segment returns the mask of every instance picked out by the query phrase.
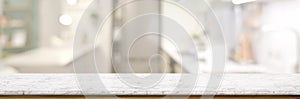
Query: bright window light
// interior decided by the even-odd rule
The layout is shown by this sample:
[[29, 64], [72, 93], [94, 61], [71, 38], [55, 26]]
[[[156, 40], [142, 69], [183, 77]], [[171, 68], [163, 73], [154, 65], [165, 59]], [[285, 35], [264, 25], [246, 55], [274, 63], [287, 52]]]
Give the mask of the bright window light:
[[61, 15], [59, 18], [59, 22], [63, 25], [68, 26], [72, 24], [73, 22], [73, 20], [71, 16], [67, 15]]
[[245, 3], [253, 2], [257, 0], [232, 0], [232, 3], [237, 5]]
[[69, 5], [76, 5], [78, 1], [79, 0], [66, 0]]

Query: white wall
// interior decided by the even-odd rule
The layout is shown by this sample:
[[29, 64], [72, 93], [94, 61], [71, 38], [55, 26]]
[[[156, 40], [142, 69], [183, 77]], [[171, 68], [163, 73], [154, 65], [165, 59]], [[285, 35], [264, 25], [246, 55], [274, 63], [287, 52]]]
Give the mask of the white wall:
[[263, 5], [262, 22], [262, 32], [258, 33], [256, 37], [261, 39], [256, 39], [254, 44], [255, 50], [255, 55], [258, 63], [263, 64], [269, 67], [270, 71], [277, 72], [291, 73], [295, 72], [295, 67], [297, 63], [297, 43], [299, 43], [297, 40], [297, 33], [299, 36], [300, 26], [300, 0], [279, 0], [277, 1], [271, 1], [267, 2]]
[[[110, 16], [108, 19], [105, 19], [112, 10], [112, 2], [111, 0], [105, 1], [101, 0], [97, 0], [90, 3], [92, 4], [87, 8], [80, 11], [75, 12], [69, 11], [71, 12], [66, 12], [74, 16], [76, 16], [75, 18], [77, 22], [80, 21], [77, 26], [71, 26], [72, 30], [68, 32], [76, 31], [76, 37], [80, 37], [75, 40], [79, 40], [79, 45], [77, 42], [75, 46], [79, 47], [78, 46], [83, 49], [90, 48], [88, 47], [92, 47], [94, 48], [89, 50], [92, 50], [87, 56], [82, 58], [82, 60], [77, 61], [77, 62], [82, 69], [83, 70], [88, 70], [82, 72], [93, 72], [108, 73], [112, 72], [111, 61], [111, 44], [112, 26], [111, 22], [112, 20]], [[97, 18], [92, 18], [93, 13], [94, 14], [98, 14]], [[82, 15], [79, 13], [83, 13]], [[103, 24], [103, 20], [105, 20], [104, 22]], [[99, 70], [97, 71], [94, 70]]]
[[223, 6], [217, 6], [212, 8], [212, 10], [215, 15], [208, 15], [207, 18], [209, 20], [214, 19], [209, 17], [215, 17], [217, 18], [219, 23], [210, 23], [212, 22], [205, 24], [209, 26], [209, 29], [207, 29], [208, 33], [210, 33], [214, 34], [214, 32], [218, 32], [218, 30], [216, 30], [216, 27], [221, 27], [222, 29], [222, 31], [226, 45], [227, 50], [226, 54], [228, 55], [232, 54], [229, 52], [233, 50], [238, 46], [239, 46], [239, 35], [240, 31], [239, 31], [241, 27], [239, 22], [238, 20], [240, 19], [238, 15], [242, 13], [237, 12], [237, 14], [235, 13], [235, 9], [231, 3], [223, 3]]
[[298, 0], [279, 0], [281, 1], [268, 2], [264, 5], [263, 18], [263, 25], [272, 25], [289, 26], [293, 27], [296, 29], [300, 30], [300, 10], [299, 12], [300, 6], [300, 1]]
[[58, 18], [60, 14], [59, 12], [61, 12], [61, 0], [40, 0], [39, 3], [40, 3], [39, 8], [40, 8], [39, 11], [39, 32], [38, 34], [40, 38], [39, 37], [40, 42], [40, 46], [43, 47], [49, 46], [51, 44], [50, 41], [52, 35], [60, 33], [59, 27]]

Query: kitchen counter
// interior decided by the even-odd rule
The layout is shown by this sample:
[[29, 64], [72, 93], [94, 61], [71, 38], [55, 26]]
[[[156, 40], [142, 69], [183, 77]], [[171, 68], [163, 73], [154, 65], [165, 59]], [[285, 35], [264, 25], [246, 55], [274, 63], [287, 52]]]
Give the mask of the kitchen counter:
[[[202, 52], [198, 52], [198, 61], [199, 65], [192, 65], [194, 56], [195, 58], [194, 54], [181, 53], [181, 55], [179, 54], [177, 50], [171, 47], [171, 45], [164, 43], [163, 44], [162, 49], [168, 56], [170, 58], [176, 63], [180, 65], [177, 66], [181, 66], [183, 67], [181, 68], [185, 71], [189, 73], [198, 73], [199, 70], [202, 73], [208, 73], [212, 72], [212, 65], [209, 65], [208, 62], [212, 62], [210, 53], [212, 53], [211, 50], [207, 50]], [[273, 72], [265, 68], [269, 66], [266, 66], [258, 64], [241, 64], [231, 61], [227, 61], [225, 64], [224, 68], [224, 72], [227, 73], [266, 73]], [[185, 58], [185, 64], [182, 64], [182, 59]], [[172, 66], [172, 68], [176, 68], [177, 67]], [[196, 69], [194, 68], [198, 68], [198, 70]], [[204, 59], [205, 61], [205, 62], [203, 61]], [[194, 67], [197, 66], [199, 67]]]
[[[194, 89], [191, 93], [193, 95], [204, 95], [208, 94], [225, 95], [270, 95], [275, 96], [290, 95], [300, 95], [300, 75], [274, 74], [224, 74], [222, 82], [218, 89], [207, 93], [204, 93], [206, 85], [206, 81], [208, 80], [209, 76], [208, 74], [200, 74], [197, 84]], [[2, 74], [0, 77], [0, 95], [84, 95], [80, 88], [75, 75], [71, 74], [7, 74]], [[120, 81], [119, 77], [129, 76], [125, 74], [120, 75], [112, 74], [99, 74], [99, 77], [107, 88], [111, 93], [103, 92], [96, 93], [91, 91], [83, 92], [90, 95], [183, 95], [187, 94], [184, 90], [180, 90], [173, 92], [174, 88], [178, 82], [178, 78], [180, 78], [181, 74], [166, 74], [161, 82], [156, 85], [152, 87], [146, 88], [131, 87], [124, 83], [124, 81]], [[138, 76], [146, 76], [146, 74], [135, 74]], [[194, 75], [185, 74], [184, 77], [192, 76]], [[93, 80], [88, 78], [87, 81], [92, 82]], [[123, 78], [129, 80], [131, 78]], [[157, 74], [156, 76], [161, 76]], [[147, 79], [150, 81], [152, 79]]]

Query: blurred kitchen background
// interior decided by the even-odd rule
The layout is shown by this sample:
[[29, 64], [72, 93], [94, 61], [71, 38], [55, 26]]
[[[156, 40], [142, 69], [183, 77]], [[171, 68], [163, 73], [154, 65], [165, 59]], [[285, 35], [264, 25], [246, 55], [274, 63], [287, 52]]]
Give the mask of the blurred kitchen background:
[[[82, 15], [92, 0], [0, 0], [0, 57], [0, 73], [74, 73], [73, 62], [86, 59], [95, 51], [107, 58], [96, 58], [96, 63], [102, 64], [97, 67], [99, 72], [104, 73], [126, 73], [130, 72], [143, 73], [161, 73], [165, 72], [170, 73], [195, 73], [193, 72], [207, 73], [211, 72], [212, 52], [210, 43], [207, 34], [214, 32], [218, 24], [213, 23], [211, 17], [215, 16], [208, 13], [210, 9], [201, 9], [199, 13], [194, 14], [201, 17], [201, 24], [208, 28], [203, 29], [196, 23], [188, 13], [176, 6], [156, 0], [145, 0], [120, 9], [115, 12], [112, 17], [111, 22], [100, 39], [104, 41], [93, 50], [83, 50], [80, 56], [73, 57], [73, 41], [76, 32], [86, 32], [87, 35], [82, 36], [82, 40], [90, 39], [88, 34], [92, 30], [98, 28], [93, 26], [99, 19], [107, 16], [104, 12], [114, 7], [120, 3], [126, 2], [126, 0], [106, 0], [95, 2], [102, 6], [96, 6], [95, 11], [88, 12], [90, 22], [80, 26], [85, 29], [77, 30], [78, 24]], [[300, 0], [207, 0], [219, 21], [223, 31], [226, 43], [226, 54], [225, 73], [300, 73]], [[133, 40], [144, 33], [139, 31], [150, 29], [156, 29], [159, 31], [165, 31], [160, 22], [162, 18], [158, 16], [150, 20], [137, 23], [123, 31], [120, 31], [123, 25], [133, 17], [143, 12], [162, 13], [175, 21], [184, 27], [197, 46], [197, 55], [189, 53], [189, 47], [187, 46], [184, 51], [178, 52], [172, 42], [165, 40], [159, 36], [149, 36], [142, 38], [133, 47], [131, 55], [127, 57], [128, 48]], [[199, 70], [196, 69], [188, 64], [182, 64], [180, 56], [189, 57], [193, 57], [198, 56]], [[182, 34], [173, 32], [174, 37], [183, 38]], [[190, 45], [184, 40], [177, 45]], [[122, 66], [130, 61], [130, 68]], [[86, 63], [82, 63], [82, 67], [94, 64]], [[187, 0], [180, 0], [181, 3]], [[194, 4], [195, 7], [199, 5]]]

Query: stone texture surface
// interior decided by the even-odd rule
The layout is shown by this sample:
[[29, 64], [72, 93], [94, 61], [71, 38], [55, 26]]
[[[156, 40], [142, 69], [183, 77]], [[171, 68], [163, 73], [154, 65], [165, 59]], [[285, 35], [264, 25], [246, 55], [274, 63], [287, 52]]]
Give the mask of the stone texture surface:
[[[199, 74], [198, 76], [186, 74], [182, 75], [178, 74], [162, 74], [164, 75], [156, 74], [151, 75], [143, 74], [137, 74], [133, 75], [125, 74], [83, 74], [79, 75], [71, 74], [2, 74], [0, 77], [0, 95], [300, 95], [300, 75], [274, 74], [225, 74], [222, 78], [222, 83], [218, 84], [219, 83], [209, 82], [210, 74]], [[206, 84], [219, 85], [219, 86], [208, 87], [211, 89], [206, 89], [208, 85]]]

